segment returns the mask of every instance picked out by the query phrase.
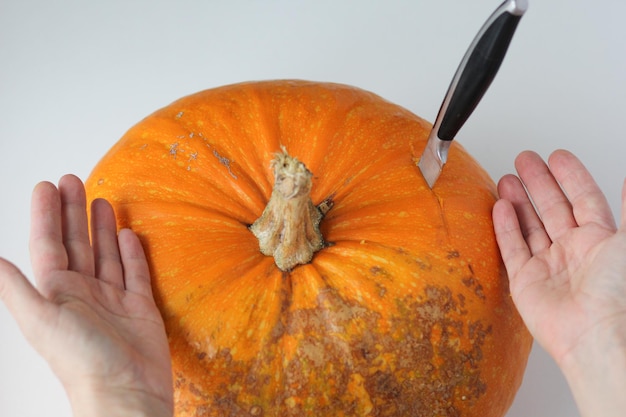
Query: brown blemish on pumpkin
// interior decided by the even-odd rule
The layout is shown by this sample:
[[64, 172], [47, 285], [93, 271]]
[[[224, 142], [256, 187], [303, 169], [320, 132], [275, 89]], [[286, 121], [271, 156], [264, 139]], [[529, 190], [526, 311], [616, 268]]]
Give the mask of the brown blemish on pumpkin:
[[176, 143], [170, 144], [169, 147], [169, 153], [175, 160], [177, 157], [179, 144], [177, 141]]
[[[396, 300], [398, 314], [386, 319], [388, 331], [380, 330], [382, 316], [352, 301], [346, 300], [334, 289], [328, 288], [320, 292], [314, 308], [291, 310], [289, 296], [285, 292], [281, 317], [260, 356], [249, 362], [235, 360], [227, 349], [222, 350], [212, 359], [203, 359], [203, 365], [209, 363], [208, 373], [220, 375], [223, 387], [208, 394], [201, 392], [197, 386], [185, 381], [176, 381], [177, 386], [184, 385], [203, 403], [202, 414], [206, 416], [245, 415], [297, 416], [312, 414], [319, 415], [370, 415], [399, 416], [416, 415], [459, 416], [458, 404], [475, 401], [485, 394], [487, 387], [482, 379], [479, 366], [483, 358], [482, 349], [492, 330], [480, 321], [468, 322], [464, 318], [463, 299], [446, 287], [428, 286], [418, 299], [410, 296]], [[293, 343], [290, 354], [286, 354], [286, 343]], [[460, 339], [472, 342], [461, 345]]]
[[383, 268], [379, 266], [374, 266], [370, 268], [370, 273], [375, 276], [379, 275], [380, 274], [384, 274], [385, 272]]
[[432, 266], [428, 260], [418, 258], [414, 258], [414, 262], [417, 264], [420, 269], [420, 270], [427, 271], [432, 270]]
[[238, 178], [232, 171], [231, 164], [231, 160], [219, 154], [219, 152], [215, 149], [213, 149], [213, 155], [217, 158], [219, 162], [227, 168], [228, 172], [233, 179], [238, 179]]
[[205, 394], [204, 394], [202, 390], [198, 388], [195, 384], [191, 383], [188, 386], [189, 391], [194, 395], [203, 399], [207, 399], [209, 397]]
[[381, 283], [377, 283], [376, 286], [378, 289], [378, 294], [380, 298], [382, 298], [386, 295], [387, 291], [387, 288]]
[[472, 275], [473, 276], [469, 276], [462, 279], [462, 283], [469, 288], [473, 289], [474, 292], [476, 296], [482, 300], [486, 299], [483, 286], [479, 283], [478, 282], [474, 276]]

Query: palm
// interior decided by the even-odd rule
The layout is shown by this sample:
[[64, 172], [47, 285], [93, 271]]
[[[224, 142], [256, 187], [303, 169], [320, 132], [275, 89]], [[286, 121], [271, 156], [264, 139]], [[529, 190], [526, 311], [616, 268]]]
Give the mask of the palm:
[[107, 380], [117, 386], [133, 389], [138, 387], [164, 399], [169, 397], [170, 383], [169, 356], [162, 322], [152, 299], [139, 294], [127, 292], [97, 279], [66, 271], [57, 277], [55, 287], [50, 289], [49, 297], [57, 303], [48, 316], [50, 341], [41, 340], [37, 343], [56, 344], [58, 352], [73, 352], [71, 363], [49, 358], [52, 368], [63, 381], [100, 381]]

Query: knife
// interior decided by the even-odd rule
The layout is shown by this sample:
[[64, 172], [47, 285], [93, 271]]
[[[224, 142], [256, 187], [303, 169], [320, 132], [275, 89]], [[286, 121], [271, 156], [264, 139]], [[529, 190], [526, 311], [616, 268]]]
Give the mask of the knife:
[[494, 78], [502, 62], [518, 24], [528, 6], [527, 0], [505, 0], [493, 13], [481, 28], [466, 52], [454, 76], [441, 106], [418, 165], [424, 177], [430, 188], [434, 186], [447, 160], [448, 150], [457, 133], [471, 114]]

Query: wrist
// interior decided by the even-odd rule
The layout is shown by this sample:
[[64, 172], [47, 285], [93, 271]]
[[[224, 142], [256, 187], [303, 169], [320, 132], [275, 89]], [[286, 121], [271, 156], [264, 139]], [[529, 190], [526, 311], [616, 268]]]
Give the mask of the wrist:
[[90, 388], [71, 392], [68, 390], [68, 396], [71, 405], [73, 417], [173, 417], [173, 409], [171, 401], [166, 401], [148, 393], [137, 391], [120, 389], [114, 390], [102, 390]]
[[562, 358], [559, 364], [566, 378], [583, 417], [594, 416], [622, 416], [626, 406], [626, 398], [623, 394], [623, 388], [626, 384], [626, 320], [617, 317], [594, 326], [576, 346]]

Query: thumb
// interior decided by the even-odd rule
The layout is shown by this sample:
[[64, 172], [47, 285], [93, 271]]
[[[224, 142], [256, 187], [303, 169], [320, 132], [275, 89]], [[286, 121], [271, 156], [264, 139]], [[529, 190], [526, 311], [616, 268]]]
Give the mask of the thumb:
[[22, 332], [28, 340], [30, 334], [33, 334], [33, 325], [37, 322], [36, 318], [41, 316], [45, 304], [45, 300], [19, 269], [12, 263], [0, 257], [0, 298], [16, 321]]

